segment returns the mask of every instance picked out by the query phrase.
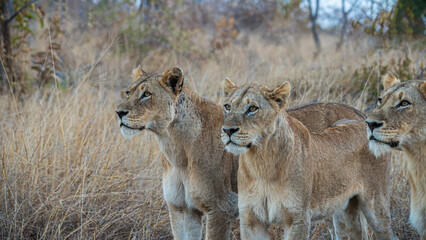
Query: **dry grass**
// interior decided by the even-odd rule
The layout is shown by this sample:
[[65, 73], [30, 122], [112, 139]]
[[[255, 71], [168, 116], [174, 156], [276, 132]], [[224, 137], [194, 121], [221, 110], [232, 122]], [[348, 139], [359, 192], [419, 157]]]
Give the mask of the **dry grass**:
[[[221, 83], [225, 77], [230, 77], [235, 83], [257, 82], [273, 86], [287, 79], [292, 83], [294, 91], [290, 101], [291, 106], [315, 100], [343, 102], [362, 110], [366, 109], [365, 94], [354, 87], [351, 77], [354, 70], [362, 64], [375, 61], [380, 57], [390, 59], [410, 50], [414, 65], [425, 49], [411, 49], [408, 43], [399, 49], [371, 51], [372, 41], [365, 39], [348, 43], [343, 51], [335, 53], [335, 38], [323, 36], [324, 52], [318, 60], [312, 60], [313, 45], [310, 35], [284, 38], [281, 44], [270, 43], [253, 34], [247, 47], [233, 46], [218, 52], [207, 60], [197, 61], [180, 57], [173, 54], [154, 51], [148, 54], [114, 54], [115, 45], [100, 37], [85, 42], [68, 40], [67, 45], [79, 65], [99, 62], [96, 66], [77, 79], [77, 84], [64, 90], [54, 88], [37, 90], [31, 95], [21, 100], [6, 94], [0, 97], [0, 140], [1, 144], [0, 155], [1, 164], [0, 183], [0, 239], [172, 239], [166, 206], [161, 191], [161, 155], [153, 135], [147, 131], [130, 140], [122, 137], [117, 126], [114, 110], [119, 98], [119, 91], [130, 82], [129, 73], [136, 63], [134, 59], [142, 59], [142, 66], [149, 71], [160, 72], [173, 65], [179, 65], [185, 72], [185, 84], [203, 97], [217, 102], [221, 100]], [[409, 185], [401, 170], [399, 157], [394, 157], [392, 175], [392, 218], [394, 232], [401, 239], [419, 239], [408, 223], [409, 201]], [[312, 232], [312, 239], [330, 239], [322, 226], [314, 226]], [[278, 240], [282, 230], [275, 228], [271, 232]], [[235, 224], [234, 239], [238, 239], [237, 223]], [[107, 54], [97, 54], [99, 49]]]

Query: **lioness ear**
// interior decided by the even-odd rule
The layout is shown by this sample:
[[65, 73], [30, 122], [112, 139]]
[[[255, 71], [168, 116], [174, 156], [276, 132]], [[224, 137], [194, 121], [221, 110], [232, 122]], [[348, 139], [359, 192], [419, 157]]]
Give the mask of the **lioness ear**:
[[182, 91], [184, 79], [183, 75], [183, 71], [180, 68], [176, 67], [172, 67], [165, 71], [162, 75], [162, 80], [161, 80], [164, 87], [169, 88], [173, 93], [177, 95]]
[[401, 82], [395, 77], [395, 76], [390, 73], [387, 73], [383, 78], [384, 91], [385, 90], [386, 90], [399, 83]]
[[290, 83], [287, 81], [286, 81], [278, 87], [273, 90], [269, 93], [269, 97], [278, 104], [279, 107], [282, 108], [284, 107], [290, 95], [291, 87]]
[[420, 86], [420, 91], [425, 99], [426, 99], [426, 81], [424, 81]]
[[224, 96], [227, 97], [231, 96], [235, 91], [237, 88], [237, 86], [229, 79], [227, 78], [224, 80], [223, 87]]
[[147, 74], [142, 68], [140, 64], [137, 68], [133, 69], [131, 76], [134, 82], [139, 80], [142, 77], [147, 75]]

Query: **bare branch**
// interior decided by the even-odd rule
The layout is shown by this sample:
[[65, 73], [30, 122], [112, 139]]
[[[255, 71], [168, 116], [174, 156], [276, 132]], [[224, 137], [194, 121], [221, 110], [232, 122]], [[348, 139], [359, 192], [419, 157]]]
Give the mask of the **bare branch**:
[[308, 0], [309, 6], [309, 16], [312, 20], [313, 17], [312, 12], [312, 4], [311, 0]]
[[315, 19], [317, 18], [319, 10], [319, 0], [316, 0], [316, 6]]
[[7, 24], [11, 22], [17, 15], [27, 7], [37, 1], [38, 0], [31, 0], [25, 4], [10, 17], [9, 19], [5, 20], [5, 24]]
[[316, 0], [316, 5], [315, 14], [313, 14], [313, 10], [312, 7], [313, 9], [312, 1], [310, 0], [308, 0], [309, 6], [309, 16], [311, 20], [315, 20], [317, 18], [319, 9], [319, 0]]

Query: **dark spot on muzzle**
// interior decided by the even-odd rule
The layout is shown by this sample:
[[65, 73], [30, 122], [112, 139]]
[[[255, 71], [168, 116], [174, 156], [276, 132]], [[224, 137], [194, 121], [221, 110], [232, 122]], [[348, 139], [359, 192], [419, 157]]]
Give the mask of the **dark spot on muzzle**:
[[399, 142], [397, 141], [393, 141], [387, 142], [376, 139], [374, 136], [370, 136], [369, 140], [374, 141], [375, 141], [386, 144], [393, 148], [395, 148], [399, 146]]

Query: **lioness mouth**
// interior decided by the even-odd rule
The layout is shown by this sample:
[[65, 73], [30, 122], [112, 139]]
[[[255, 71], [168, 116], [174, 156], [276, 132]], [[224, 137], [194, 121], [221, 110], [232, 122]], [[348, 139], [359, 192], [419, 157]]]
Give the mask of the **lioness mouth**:
[[242, 147], [251, 148], [252, 144], [252, 143], [247, 144], [246, 146], [242, 146], [238, 144], [237, 144], [234, 142], [230, 140], [225, 144], [228, 145], [231, 143], [238, 146]]
[[395, 148], [393, 147], [398, 147], [399, 143], [398, 141], [393, 141], [387, 142], [376, 139], [374, 136], [371, 136], [369, 139], [369, 140], [374, 141], [375, 141], [385, 144], [390, 145], [388, 146]]
[[145, 129], [145, 127], [143, 126], [139, 128], [133, 128], [129, 126], [124, 124], [125, 123], [120, 123], [120, 127], [124, 126], [125, 127], [130, 129], [137, 130], [141, 131]]

